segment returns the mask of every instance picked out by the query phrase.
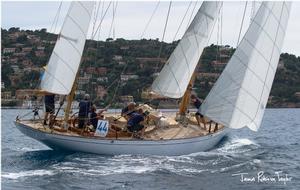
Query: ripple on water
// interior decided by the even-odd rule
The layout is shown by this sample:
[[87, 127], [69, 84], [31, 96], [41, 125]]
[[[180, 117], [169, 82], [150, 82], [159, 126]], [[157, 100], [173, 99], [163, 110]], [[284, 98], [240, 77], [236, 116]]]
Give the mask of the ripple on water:
[[4, 172], [2, 173], [2, 177], [9, 179], [15, 180], [19, 178], [23, 178], [37, 176], [51, 175], [55, 175], [55, 172], [50, 170], [30, 170], [26, 171], [14, 172], [8, 173], [10, 172]]
[[[141, 189], [149, 182], [156, 184], [151, 187], [166, 188], [171, 183], [171, 179], [177, 179], [173, 183], [182, 185], [181, 189], [191, 184], [198, 184], [205, 189], [210, 189], [211, 185], [216, 185], [217, 189], [228, 189], [226, 184], [231, 184], [231, 188], [235, 185], [242, 187], [238, 179], [230, 177], [232, 173], [265, 171], [270, 173], [277, 170], [281, 170], [287, 173], [295, 179], [299, 179], [299, 138], [300, 130], [296, 127], [292, 120], [298, 120], [299, 110], [293, 118], [287, 115], [292, 111], [284, 112], [287, 122], [275, 122], [283, 114], [281, 111], [267, 110], [267, 120], [264, 121], [261, 130], [257, 133], [250, 132], [245, 130], [234, 131], [216, 148], [206, 152], [201, 152], [180, 156], [140, 156], [128, 155], [106, 156], [90, 154], [76, 153], [70, 153], [53, 151], [31, 139], [25, 137], [11, 124], [11, 120], [6, 118], [1, 122], [7, 122], [2, 129], [3, 134], [2, 149], [2, 181], [4, 187], [10, 187], [14, 185], [18, 187], [22, 186], [26, 182], [27, 188], [32, 188], [39, 187], [39, 183], [44, 183], [43, 189], [55, 187], [73, 188], [84, 189], [88, 187], [92, 184], [101, 189], [101, 187]], [[159, 181], [166, 184], [165, 186], [160, 186]], [[63, 183], [66, 179], [69, 183], [67, 184]], [[282, 125], [287, 125], [283, 129]], [[285, 130], [289, 128], [294, 130]]]

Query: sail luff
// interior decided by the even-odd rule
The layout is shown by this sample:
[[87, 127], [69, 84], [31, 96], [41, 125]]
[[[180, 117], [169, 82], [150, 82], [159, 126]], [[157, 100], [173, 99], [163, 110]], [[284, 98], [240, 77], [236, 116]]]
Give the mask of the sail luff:
[[91, 19], [94, 3], [86, 1], [83, 2], [77, 1], [71, 3], [60, 33], [58, 37], [57, 42], [54, 48], [47, 66], [45, 72], [44, 76], [41, 82], [41, 89], [51, 93], [65, 95], [69, 94], [72, 88], [80, 63]]
[[265, 108], [274, 78], [282, 46], [289, 15], [290, 3], [284, 2], [263, 2], [258, 10], [247, 31], [232, 57], [202, 105], [199, 112], [211, 119], [228, 127], [235, 128], [241, 128], [246, 126], [253, 130], [257, 130], [261, 123]]
[[199, 10], [195, 16], [193, 20], [184, 34], [181, 40], [169, 58], [159, 75], [155, 80], [152, 85], [152, 90], [158, 94], [162, 96], [173, 98], [178, 98], [182, 97], [186, 90], [189, 82], [198, 63], [204, 48], [207, 44], [213, 27], [220, 10], [222, 2], [203, 2]]

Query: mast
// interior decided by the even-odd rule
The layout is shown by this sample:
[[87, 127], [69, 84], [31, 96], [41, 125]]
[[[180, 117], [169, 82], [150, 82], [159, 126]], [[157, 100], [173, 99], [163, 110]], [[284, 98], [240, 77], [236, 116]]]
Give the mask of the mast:
[[188, 106], [190, 102], [190, 98], [192, 90], [192, 86], [193, 87], [196, 75], [196, 72], [194, 72], [189, 83], [187, 88], [181, 101], [179, 109], [179, 113], [182, 117], [183, 116], [185, 115], [188, 108]]
[[64, 122], [64, 128], [67, 129], [68, 129], [68, 121], [71, 109], [72, 103], [74, 99], [76, 88], [76, 82], [78, 78], [79, 72], [77, 71], [76, 77], [74, 82], [70, 93], [67, 97], [67, 104], [65, 109]]

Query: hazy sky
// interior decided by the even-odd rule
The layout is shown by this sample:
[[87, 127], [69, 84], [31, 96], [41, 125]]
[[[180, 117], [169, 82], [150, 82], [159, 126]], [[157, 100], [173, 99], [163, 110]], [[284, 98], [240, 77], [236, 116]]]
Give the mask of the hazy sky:
[[[50, 30], [59, 6], [61, 2], [57, 1], [48, 2], [46, 1], [24, 2], [12, 1], [14, 2], [2, 1], [1, 14], [1, 27], [7, 29], [11, 27], [19, 27], [22, 29], [35, 29], [46, 28]], [[117, 5], [114, 23], [113, 27], [116, 38], [135, 39], [139, 40], [151, 15], [158, 2], [156, 1], [147, 1], [133, 2], [119, 1]], [[216, 24], [210, 43], [221, 43], [221, 39], [217, 40], [217, 32], [222, 30], [222, 45], [228, 44], [232, 46], [236, 46], [245, 3], [237, 1], [235, 2], [224, 2], [222, 28], [220, 24]], [[283, 52], [288, 52], [300, 56], [300, 2], [293, 2], [292, 9], [284, 43]], [[184, 15], [191, 1], [174, 1], [171, 6], [169, 21], [166, 31], [165, 41], [172, 41]], [[146, 38], [157, 38], [161, 39], [165, 21], [167, 14], [169, 2], [163, 0], [159, 5], [157, 10], [143, 37]], [[102, 40], [113, 36], [113, 33], [109, 34], [113, 16], [112, 3], [101, 27], [100, 39]], [[196, 5], [194, 15], [203, 2], [201, 0], [197, 3], [193, 1], [190, 6], [189, 10], [180, 30], [175, 39], [181, 38], [186, 28], [194, 6]], [[57, 27], [56, 32], [60, 29], [63, 19], [68, 9], [70, 2], [63, 2]], [[242, 35], [248, 27], [253, 6], [253, 2], [248, 2], [245, 20]], [[108, 6], [109, 2], [107, 0], [104, 5], [104, 10]], [[103, 7], [101, 3], [99, 15]], [[99, 23], [100, 19], [95, 23]]]

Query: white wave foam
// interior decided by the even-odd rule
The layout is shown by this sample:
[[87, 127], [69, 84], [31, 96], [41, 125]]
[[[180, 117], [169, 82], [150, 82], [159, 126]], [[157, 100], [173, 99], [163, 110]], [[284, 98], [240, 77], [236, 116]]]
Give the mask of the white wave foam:
[[235, 139], [231, 142], [238, 144], [236, 145], [258, 145], [256, 143], [248, 139]]
[[248, 151], [250, 149], [241, 148], [245, 146], [253, 145], [257, 147], [259, 147], [259, 145], [249, 139], [243, 138], [241, 139], [234, 139], [231, 141], [227, 143], [225, 143], [223, 147], [217, 149], [217, 151], [228, 153], [240, 153]]
[[10, 179], [15, 179], [13, 180], [24, 177], [37, 176], [49, 175], [53, 175], [56, 174], [52, 171], [46, 170], [31, 170], [29, 171], [23, 171], [15, 173], [6, 173], [2, 174], [2, 177]]

